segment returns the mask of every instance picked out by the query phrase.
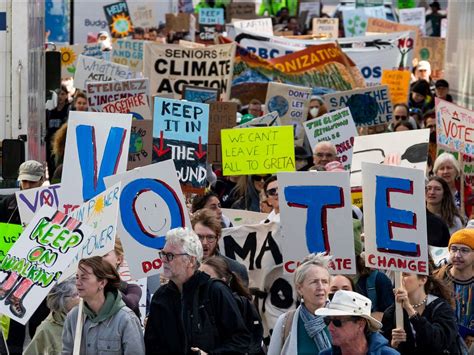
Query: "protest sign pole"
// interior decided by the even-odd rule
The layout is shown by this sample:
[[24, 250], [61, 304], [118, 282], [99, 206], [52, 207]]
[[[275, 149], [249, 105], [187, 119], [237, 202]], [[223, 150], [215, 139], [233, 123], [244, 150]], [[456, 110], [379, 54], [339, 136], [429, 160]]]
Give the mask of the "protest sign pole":
[[465, 181], [464, 174], [464, 168], [463, 153], [459, 151], [458, 157], [460, 168], [460, 213], [463, 217], [463, 219], [465, 215], [464, 196], [464, 185]]
[[[404, 326], [404, 321], [403, 317], [404, 317], [402, 305], [398, 302], [395, 302], [395, 306], [396, 324], [396, 328], [403, 328]], [[395, 283], [395, 289], [397, 290], [401, 288], [403, 288], [401, 280], [402, 276], [402, 273], [398, 271], [394, 271]]]
[[81, 342], [82, 338], [83, 318], [83, 314], [84, 302], [83, 298], [81, 298], [78, 307], [78, 313], [76, 327], [74, 340], [73, 355], [80, 355]]

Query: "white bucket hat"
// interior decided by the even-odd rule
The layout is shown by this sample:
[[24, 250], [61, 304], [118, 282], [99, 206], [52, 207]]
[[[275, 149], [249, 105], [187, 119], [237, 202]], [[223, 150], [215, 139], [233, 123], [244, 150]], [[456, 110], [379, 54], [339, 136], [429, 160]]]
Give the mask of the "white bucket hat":
[[316, 310], [315, 314], [324, 317], [328, 316], [332, 317], [345, 316], [355, 316], [364, 318], [368, 321], [369, 329], [373, 331], [379, 330], [382, 326], [381, 322], [380, 322], [371, 316], [371, 309], [372, 303], [370, 299], [360, 294], [351, 291], [339, 290], [334, 295], [331, 301], [323, 308]]

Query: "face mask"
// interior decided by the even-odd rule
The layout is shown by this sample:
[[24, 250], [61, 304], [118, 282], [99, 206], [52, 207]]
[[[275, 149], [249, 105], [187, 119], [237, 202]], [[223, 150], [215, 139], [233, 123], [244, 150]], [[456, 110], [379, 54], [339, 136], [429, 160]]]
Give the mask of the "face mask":
[[311, 108], [309, 112], [310, 112], [310, 115], [314, 118], [316, 118], [318, 114], [319, 110], [320, 109], [316, 107], [312, 107], [314, 108]]

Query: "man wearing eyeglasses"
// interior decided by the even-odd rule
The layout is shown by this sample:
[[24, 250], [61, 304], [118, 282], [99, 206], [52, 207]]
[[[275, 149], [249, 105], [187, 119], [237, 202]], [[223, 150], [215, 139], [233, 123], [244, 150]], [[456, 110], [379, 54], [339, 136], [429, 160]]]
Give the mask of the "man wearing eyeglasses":
[[400, 103], [402, 104], [398, 104], [394, 105], [393, 110], [393, 117], [391, 122], [388, 127], [389, 132], [393, 132], [394, 130], [394, 126], [398, 123], [402, 121], [407, 121], [411, 125], [413, 129], [416, 129], [417, 127], [416, 121], [410, 116], [409, 115], [409, 108], [406, 104]]
[[170, 281], [159, 288], [152, 298], [149, 315], [145, 331], [145, 338], [146, 354], [187, 354], [198, 353], [245, 353], [250, 343], [250, 335], [246, 327], [231, 290], [224, 282], [211, 282], [208, 275], [198, 270], [203, 256], [203, 251], [201, 243], [197, 235], [192, 231], [186, 228], [176, 228], [168, 232], [166, 236], [166, 244], [159, 254], [163, 264], [163, 276]]
[[455, 304], [455, 312], [458, 324], [460, 334], [464, 339], [468, 347], [473, 347], [474, 341], [474, 275], [473, 271], [474, 261], [474, 229], [469, 228], [465, 228], [454, 233], [451, 237], [448, 244], [450, 263], [437, 271], [436, 276], [444, 280], [450, 287]]
[[399, 352], [389, 346], [388, 341], [377, 331], [381, 329], [382, 325], [379, 321], [371, 316], [371, 300], [360, 294], [351, 291], [339, 290], [334, 295], [332, 299], [324, 308], [320, 308], [316, 310], [315, 315], [323, 317], [326, 324], [331, 335], [333, 347], [329, 349], [323, 350], [320, 355], [345, 354], [380, 354], [391, 355], [399, 354]]
[[324, 166], [328, 163], [337, 160], [337, 154], [336, 147], [330, 142], [325, 141], [318, 143], [315, 147], [313, 155], [313, 159], [314, 167], [310, 169], [314, 170], [313, 168], [316, 168], [316, 170], [323, 170]]

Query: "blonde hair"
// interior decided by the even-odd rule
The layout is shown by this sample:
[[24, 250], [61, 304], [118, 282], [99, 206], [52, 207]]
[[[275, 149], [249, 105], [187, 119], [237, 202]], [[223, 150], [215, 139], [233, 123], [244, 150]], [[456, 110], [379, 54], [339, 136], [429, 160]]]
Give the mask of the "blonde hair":
[[331, 256], [326, 255], [323, 253], [312, 253], [303, 259], [302, 263], [298, 266], [295, 272], [295, 276], [294, 281], [295, 285], [299, 285], [303, 283], [305, 279], [306, 275], [308, 271], [311, 266], [317, 266], [327, 270], [329, 274], [328, 266]]

